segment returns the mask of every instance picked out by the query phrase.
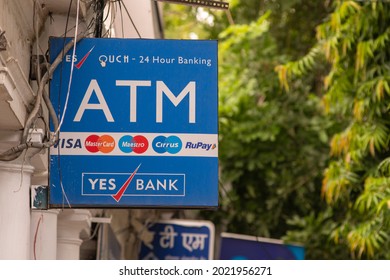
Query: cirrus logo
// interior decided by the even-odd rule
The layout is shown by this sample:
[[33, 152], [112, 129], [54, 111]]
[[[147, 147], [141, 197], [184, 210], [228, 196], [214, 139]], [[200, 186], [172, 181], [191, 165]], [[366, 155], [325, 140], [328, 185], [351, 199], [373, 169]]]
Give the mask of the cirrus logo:
[[91, 135], [86, 138], [85, 143], [85, 147], [89, 152], [94, 153], [100, 152], [105, 153], [109, 153], [113, 151], [115, 147], [115, 142], [114, 138], [109, 135], [104, 135], [100, 136], [96, 135]]
[[182, 142], [179, 137], [175, 136], [171, 136], [167, 137], [163, 136], [157, 136], [153, 141], [153, 143], [152, 143], [154, 151], [160, 154], [167, 152], [171, 154], [175, 154], [179, 152], [182, 148]]
[[148, 141], [144, 136], [138, 135], [133, 137], [129, 135], [124, 135], [126, 136], [121, 137], [118, 143], [118, 145], [121, 151], [125, 153], [129, 153], [133, 152], [139, 154], [145, 153], [149, 146], [149, 142]]

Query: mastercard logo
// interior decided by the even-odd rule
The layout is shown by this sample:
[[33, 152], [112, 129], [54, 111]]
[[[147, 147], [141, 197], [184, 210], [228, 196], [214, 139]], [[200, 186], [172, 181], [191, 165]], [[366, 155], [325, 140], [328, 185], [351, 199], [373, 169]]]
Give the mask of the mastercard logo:
[[91, 135], [86, 138], [85, 143], [85, 147], [89, 152], [94, 153], [100, 152], [105, 153], [109, 153], [113, 151], [115, 147], [115, 142], [114, 138], [109, 135], [104, 135], [100, 136], [96, 135]]

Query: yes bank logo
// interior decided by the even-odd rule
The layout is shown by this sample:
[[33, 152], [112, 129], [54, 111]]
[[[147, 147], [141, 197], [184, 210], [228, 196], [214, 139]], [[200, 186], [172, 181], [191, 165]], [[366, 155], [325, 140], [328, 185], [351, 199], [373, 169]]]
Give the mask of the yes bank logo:
[[117, 202], [119, 202], [127, 197], [138, 196], [185, 196], [185, 174], [155, 173], [138, 173], [140, 166], [139, 166], [131, 173], [82, 173], [82, 196], [105, 196], [110, 197]]
[[153, 141], [152, 145], [155, 152], [156, 152], [160, 154], [167, 153], [172, 154], [176, 154], [181, 151], [182, 147], [182, 142], [179, 137], [175, 136], [171, 136], [167, 137], [163, 136], [157, 136]]

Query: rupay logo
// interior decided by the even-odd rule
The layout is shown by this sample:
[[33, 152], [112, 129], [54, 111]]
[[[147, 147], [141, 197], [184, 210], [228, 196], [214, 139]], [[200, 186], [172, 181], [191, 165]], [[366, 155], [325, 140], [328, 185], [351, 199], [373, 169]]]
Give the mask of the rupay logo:
[[187, 142], [185, 148], [188, 149], [202, 149], [207, 151], [212, 150], [214, 150], [216, 148], [216, 144], [211, 144], [200, 142], [195, 142], [197, 143], [191, 142]]

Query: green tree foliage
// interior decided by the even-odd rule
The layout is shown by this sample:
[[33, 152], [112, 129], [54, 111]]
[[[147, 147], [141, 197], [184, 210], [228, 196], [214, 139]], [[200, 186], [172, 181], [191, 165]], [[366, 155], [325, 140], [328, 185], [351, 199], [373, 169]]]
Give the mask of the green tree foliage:
[[348, 246], [354, 258], [390, 258], [389, 249], [390, 215], [390, 155], [389, 151], [390, 127], [389, 117], [390, 91], [390, 4], [382, 1], [334, 1], [334, 10], [323, 24], [317, 27], [317, 43], [307, 55], [298, 61], [288, 63], [277, 68], [282, 85], [287, 89], [289, 78], [305, 75], [315, 69], [321, 57], [325, 57], [331, 67], [324, 81], [325, 94], [322, 101], [325, 109], [332, 118], [342, 124], [342, 128], [333, 136], [330, 143], [332, 159], [325, 171], [322, 186], [322, 195], [334, 212], [339, 214], [332, 217], [333, 225], [330, 235], [335, 242], [341, 246]]
[[[321, 200], [320, 193], [321, 176], [328, 157], [328, 131], [331, 123], [321, 115], [320, 100], [317, 89], [319, 71], [302, 81], [294, 82], [292, 93], [285, 95], [278, 81], [278, 75], [274, 70], [275, 66], [301, 54], [314, 42], [314, 29], [327, 7], [298, 0], [268, 1], [231, 1], [231, 14], [235, 24], [229, 26], [229, 17], [223, 11], [203, 10], [203, 20], [198, 20], [196, 26], [191, 21], [196, 20], [199, 9], [186, 6], [170, 6], [165, 9], [167, 34], [171, 38], [189, 38], [191, 33], [196, 33], [201, 38], [218, 38], [220, 58], [219, 64], [220, 124], [220, 159], [222, 171], [221, 178], [221, 207], [219, 211], [202, 213], [214, 220], [217, 225], [225, 224], [228, 231], [232, 232], [279, 238], [286, 234], [286, 230], [301, 226], [294, 224], [296, 218], [319, 212], [326, 207]], [[300, 24], [290, 24], [300, 22], [302, 11], [311, 10], [310, 20]], [[315, 248], [314, 244], [324, 247], [326, 236], [325, 232], [322, 239], [310, 239], [310, 245]], [[307, 242], [299, 236], [294, 241]], [[316, 226], [311, 227], [317, 231], [321, 223]], [[326, 251], [317, 247], [317, 252]], [[308, 249], [308, 256], [314, 254]]]
[[270, 21], [267, 14], [250, 24], [236, 25], [230, 27], [220, 34], [220, 136], [220, 157], [222, 169], [222, 181], [231, 183], [231, 189], [226, 189], [227, 195], [222, 197], [222, 209], [218, 214], [223, 216], [229, 231], [263, 236], [280, 237], [284, 235], [288, 227], [287, 220], [295, 215], [301, 216], [321, 206], [318, 186], [321, 180], [321, 171], [324, 167], [327, 156], [327, 145], [328, 139], [327, 130], [329, 123], [319, 114], [320, 100], [316, 95], [310, 93], [309, 88], [298, 82], [294, 85], [295, 93], [288, 95], [282, 93], [274, 67], [286, 58], [278, 55], [276, 42], [269, 30]]
[[191, 39], [195, 36], [203, 38], [208, 36], [203, 32], [202, 24], [198, 22], [197, 17], [198, 9], [191, 6], [185, 5], [181, 5], [165, 4], [163, 9], [164, 21], [164, 34], [165, 38], [176, 39]]
[[[377, 3], [365, 4], [353, 1], [334, 1], [334, 6], [325, 5], [331, 1], [275, 0], [231, 0], [231, 16], [222, 11], [202, 10], [193, 7], [172, 5], [165, 12], [168, 38], [191, 38], [194, 34], [201, 39], [219, 39], [220, 148], [221, 176], [221, 206], [219, 211], [201, 213], [212, 218], [217, 225], [225, 225], [224, 231], [286, 239], [291, 242], [300, 242], [305, 245], [307, 258], [322, 259], [369, 258], [386, 258], [387, 246], [387, 217], [389, 194], [385, 179], [390, 170], [390, 160], [386, 154], [388, 125], [386, 121], [388, 90], [388, 52], [385, 47], [388, 43], [387, 33], [388, 19], [384, 22], [384, 4]], [[297, 61], [288, 62], [298, 57], [303, 57]]]

